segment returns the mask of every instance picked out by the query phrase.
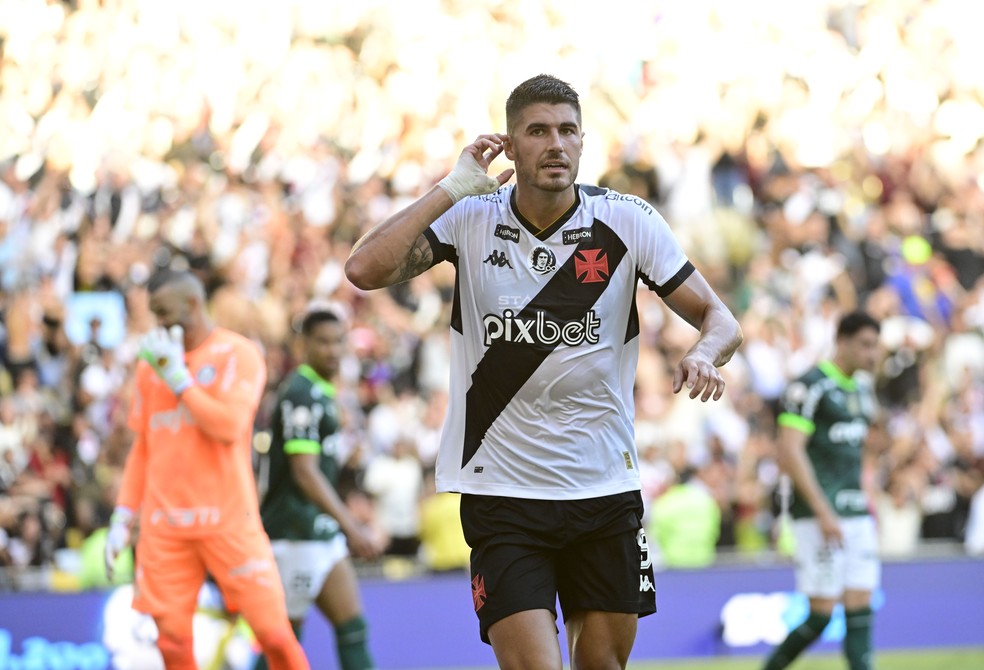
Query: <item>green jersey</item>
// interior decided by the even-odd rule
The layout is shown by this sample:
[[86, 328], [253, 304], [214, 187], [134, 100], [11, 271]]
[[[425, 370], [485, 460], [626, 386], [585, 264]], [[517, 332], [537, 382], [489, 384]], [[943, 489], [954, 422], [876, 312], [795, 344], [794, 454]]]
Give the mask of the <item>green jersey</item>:
[[[869, 514], [868, 503], [861, 487], [861, 465], [863, 448], [869, 426], [875, 414], [876, 406], [873, 392], [869, 386], [847, 376], [831, 361], [824, 361], [790, 384], [783, 394], [783, 410], [778, 418], [778, 424], [801, 431], [807, 435], [806, 451], [819, 485], [837, 515], [847, 517]], [[798, 498], [794, 490], [790, 512], [794, 518], [813, 517], [813, 513], [806, 501]]]
[[334, 385], [321, 378], [309, 365], [298, 366], [278, 388], [276, 405], [271, 422], [271, 441], [268, 457], [267, 486], [260, 508], [261, 517], [267, 533], [271, 539], [305, 540], [327, 540], [337, 534], [339, 527], [335, 519], [324, 513], [308, 500], [294, 480], [288, 460], [292, 454], [318, 454], [321, 471], [332, 486], [337, 484], [339, 466], [336, 455], [339, 438], [339, 416]]

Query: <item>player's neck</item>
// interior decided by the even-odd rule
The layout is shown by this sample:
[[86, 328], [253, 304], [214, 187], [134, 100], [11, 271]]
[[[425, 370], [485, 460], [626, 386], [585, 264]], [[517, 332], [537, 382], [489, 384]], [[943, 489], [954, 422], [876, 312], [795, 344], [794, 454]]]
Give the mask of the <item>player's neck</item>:
[[214, 324], [208, 320], [204, 320], [185, 331], [185, 346], [186, 350], [190, 351], [198, 347], [206, 341], [214, 329]]
[[831, 362], [845, 377], [849, 379], [853, 377], [856, 370], [857, 369], [847, 364], [847, 363], [843, 358], [835, 355], [831, 360]]
[[552, 192], [530, 187], [524, 190], [517, 184], [516, 193], [516, 207], [524, 218], [540, 230], [544, 230], [553, 224], [568, 211], [575, 200], [574, 185], [560, 192]]

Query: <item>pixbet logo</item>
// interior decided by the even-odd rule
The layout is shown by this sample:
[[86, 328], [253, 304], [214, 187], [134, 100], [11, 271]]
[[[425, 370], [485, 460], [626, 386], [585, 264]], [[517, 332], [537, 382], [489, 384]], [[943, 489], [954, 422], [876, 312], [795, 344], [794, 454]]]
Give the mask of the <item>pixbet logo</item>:
[[485, 328], [485, 345], [489, 346], [494, 342], [499, 340], [516, 343], [554, 345], [560, 343], [570, 346], [576, 346], [584, 343], [595, 344], [599, 341], [598, 331], [601, 321], [593, 310], [589, 310], [582, 319], [560, 323], [551, 319], [542, 311], [538, 311], [530, 318], [520, 318], [511, 310], [505, 310], [501, 316], [497, 314], [486, 314], [483, 320]]

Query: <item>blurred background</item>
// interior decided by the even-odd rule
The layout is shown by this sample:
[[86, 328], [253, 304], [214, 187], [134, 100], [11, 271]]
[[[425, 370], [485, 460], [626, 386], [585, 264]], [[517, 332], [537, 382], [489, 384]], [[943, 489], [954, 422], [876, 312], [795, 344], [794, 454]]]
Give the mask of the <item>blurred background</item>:
[[[463, 568], [468, 554], [440, 532], [455, 523], [455, 500], [434, 493], [431, 475], [449, 386], [448, 324], [454, 277], [450, 264], [388, 290], [364, 293], [347, 282], [341, 268], [353, 243], [370, 227], [425, 192], [451, 168], [461, 149], [479, 133], [504, 131], [504, 98], [523, 79], [545, 71], [569, 81], [582, 96], [585, 149], [579, 180], [643, 197], [665, 216], [695, 264], [739, 318], [746, 342], [724, 371], [729, 388], [722, 402], [703, 404], [669, 394], [671, 370], [696, 335], [646, 290], [639, 290], [642, 350], [637, 388], [637, 434], [650, 534], [666, 570], [784, 562], [788, 549], [779, 512], [774, 418], [783, 386], [829, 352], [836, 320], [844, 311], [863, 306], [882, 321], [883, 357], [874, 378], [888, 418], [879, 470], [870, 475], [885, 560], [984, 557], [984, 39], [984, 5], [956, 0], [688, 0], [609, 0], [601, 8], [556, 0], [305, 1], [0, 0], [0, 590], [50, 592], [106, 587], [99, 549], [130, 440], [125, 425], [136, 340], [153, 325], [144, 284], [158, 267], [190, 268], [206, 282], [213, 319], [262, 343], [270, 370], [268, 394], [257, 421], [256, 462], [261, 484], [266, 430], [274, 388], [295, 363], [293, 320], [311, 298], [334, 301], [352, 321], [351, 354], [344, 364], [347, 458], [342, 490], [351, 509], [391, 542], [386, 558], [359, 570], [386, 581]], [[695, 484], [714, 503], [659, 515], [657, 501], [673, 487]], [[702, 533], [680, 547], [675, 522], [699, 516]]]

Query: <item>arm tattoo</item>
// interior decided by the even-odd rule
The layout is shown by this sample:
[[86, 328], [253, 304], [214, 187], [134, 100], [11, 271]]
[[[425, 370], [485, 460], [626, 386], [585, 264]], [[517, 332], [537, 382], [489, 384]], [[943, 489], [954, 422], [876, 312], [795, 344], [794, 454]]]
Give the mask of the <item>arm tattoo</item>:
[[426, 270], [431, 266], [433, 259], [433, 252], [429, 243], [425, 237], [421, 235], [410, 249], [406, 257], [404, 264], [400, 267], [398, 282], [406, 281], [420, 274]]

